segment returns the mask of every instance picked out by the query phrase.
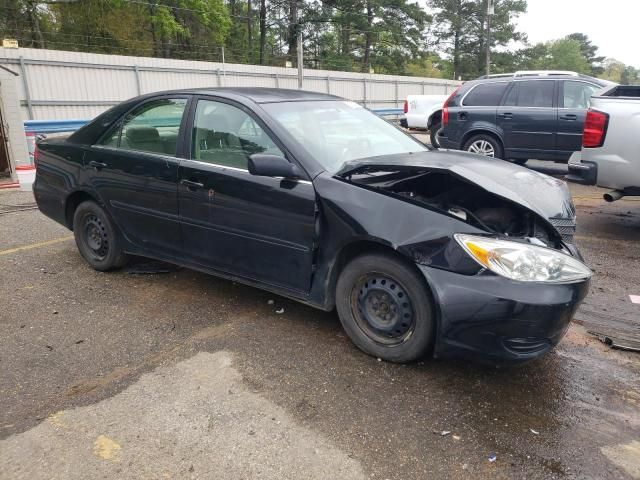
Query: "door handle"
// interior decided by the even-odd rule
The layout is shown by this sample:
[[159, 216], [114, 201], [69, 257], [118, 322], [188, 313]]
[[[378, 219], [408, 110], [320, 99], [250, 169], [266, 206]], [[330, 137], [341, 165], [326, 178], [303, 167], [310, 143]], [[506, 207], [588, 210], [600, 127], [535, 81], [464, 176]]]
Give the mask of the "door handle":
[[105, 163], [96, 161], [93, 161], [93, 160], [89, 162], [89, 165], [97, 170], [108, 167], [109, 166]]
[[204, 184], [193, 180], [181, 179], [179, 183], [185, 186], [190, 190], [192, 190], [192, 191], [197, 189], [204, 188]]
[[498, 115], [500, 118], [507, 119], [511, 119], [513, 118], [513, 114], [509, 112], [503, 112], [505, 113], [501, 113]]
[[560, 119], [564, 120], [573, 121], [577, 120], [577, 115], [573, 114], [565, 114], [567, 115], [562, 115], [561, 114]]

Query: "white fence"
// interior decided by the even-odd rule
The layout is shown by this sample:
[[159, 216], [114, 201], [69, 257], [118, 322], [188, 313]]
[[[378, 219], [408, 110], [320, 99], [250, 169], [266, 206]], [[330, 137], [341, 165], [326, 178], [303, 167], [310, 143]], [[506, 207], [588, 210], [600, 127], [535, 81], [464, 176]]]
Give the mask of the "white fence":
[[[294, 88], [298, 86], [297, 70], [289, 68], [151, 58], [21, 48], [17, 49], [0, 48], [0, 65], [12, 70], [20, 75], [19, 94], [24, 119], [89, 119], [123, 100], [145, 93], [169, 89], [202, 87], [243, 86]], [[328, 93], [351, 99], [370, 108], [400, 108], [408, 94], [445, 94], [452, 91], [459, 82], [439, 79], [305, 69], [303, 89]]]

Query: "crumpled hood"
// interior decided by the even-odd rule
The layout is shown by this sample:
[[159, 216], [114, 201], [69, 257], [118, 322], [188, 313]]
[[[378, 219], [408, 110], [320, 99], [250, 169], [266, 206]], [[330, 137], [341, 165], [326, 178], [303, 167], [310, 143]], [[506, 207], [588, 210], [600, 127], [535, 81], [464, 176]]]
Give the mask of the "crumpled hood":
[[477, 185], [487, 191], [516, 203], [536, 213], [545, 219], [558, 218], [575, 219], [575, 210], [568, 187], [564, 182], [547, 175], [504, 161], [459, 151], [447, 151], [440, 150], [360, 159], [345, 163], [336, 175], [342, 178], [351, 174], [380, 171], [387, 171], [391, 169], [404, 170], [422, 170], [447, 171]]

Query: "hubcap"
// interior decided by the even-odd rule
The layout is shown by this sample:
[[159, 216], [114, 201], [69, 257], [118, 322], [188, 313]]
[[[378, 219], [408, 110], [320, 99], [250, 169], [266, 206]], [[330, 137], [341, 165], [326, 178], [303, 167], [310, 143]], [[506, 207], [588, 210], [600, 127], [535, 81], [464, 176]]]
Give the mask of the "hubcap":
[[468, 148], [468, 152], [474, 153], [485, 156], [491, 157], [495, 157], [495, 152], [493, 147], [489, 141], [483, 140], [475, 140]]
[[442, 131], [443, 131], [443, 126], [436, 131], [434, 138], [433, 146], [437, 148], [440, 148], [439, 136]]
[[386, 276], [379, 274], [373, 274], [364, 277], [354, 288], [354, 313], [357, 323], [366, 335], [376, 342], [388, 345], [395, 345], [403, 342], [412, 334], [415, 324], [414, 314], [410, 299], [405, 289], [396, 281]]
[[105, 226], [101, 219], [95, 215], [91, 214], [85, 218], [84, 227], [84, 234], [85, 242], [94, 255], [101, 259], [105, 258], [108, 252], [109, 244], [109, 240]]

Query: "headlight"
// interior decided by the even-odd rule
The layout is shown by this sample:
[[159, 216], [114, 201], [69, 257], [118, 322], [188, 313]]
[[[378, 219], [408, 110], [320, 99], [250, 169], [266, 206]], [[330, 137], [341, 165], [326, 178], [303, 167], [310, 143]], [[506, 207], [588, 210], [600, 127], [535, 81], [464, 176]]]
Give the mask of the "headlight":
[[463, 234], [455, 234], [454, 237], [470, 256], [476, 260], [479, 264], [497, 274], [513, 280], [528, 282], [548, 282], [553, 283], [568, 282], [590, 278], [592, 274], [591, 270], [581, 262], [570, 256], [558, 251], [547, 248], [510, 241]]

